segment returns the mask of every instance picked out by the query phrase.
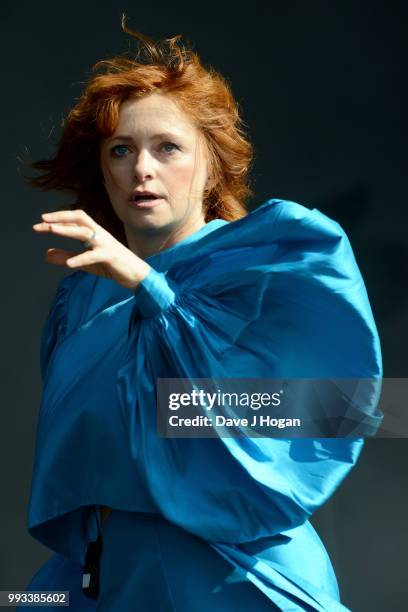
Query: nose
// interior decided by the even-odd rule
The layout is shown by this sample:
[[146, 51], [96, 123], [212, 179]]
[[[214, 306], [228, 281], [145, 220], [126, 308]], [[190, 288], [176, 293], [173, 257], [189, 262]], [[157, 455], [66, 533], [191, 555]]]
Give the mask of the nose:
[[134, 172], [135, 176], [139, 182], [144, 182], [144, 180], [153, 178], [155, 175], [154, 160], [147, 150], [143, 148], [136, 157], [136, 161], [134, 167]]

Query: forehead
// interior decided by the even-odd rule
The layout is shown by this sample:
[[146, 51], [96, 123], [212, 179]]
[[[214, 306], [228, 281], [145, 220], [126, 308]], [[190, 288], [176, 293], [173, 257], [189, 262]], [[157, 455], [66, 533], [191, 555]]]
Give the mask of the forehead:
[[171, 98], [163, 94], [154, 93], [142, 98], [126, 100], [120, 107], [118, 124], [116, 128], [115, 133], [121, 130], [127, 130], [144, 132], [152, 130], [167, 131], [178, 131], [183, 134], [195, 133], [196, 129], [189, 117]]

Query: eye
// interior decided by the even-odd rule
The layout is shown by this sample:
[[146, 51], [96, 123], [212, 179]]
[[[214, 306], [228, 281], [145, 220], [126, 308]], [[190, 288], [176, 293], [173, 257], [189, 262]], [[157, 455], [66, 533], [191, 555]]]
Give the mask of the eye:
[[117, 145], [113, 147], [112, 147], [110, 151], [112, 156], [117, 157], [124, 157], [123, 153], [123, 149], [128, 150], [128, 147], [125, 145]]
[[[165, 142], [167, 143], [163, 143], [162, 148], [167, 147], [175, 147], [175, 149], [180, 150], [180, 147], [174, 143], [170, 142]], [[174, 148], [173, 151], [164, 151], [167, 153], [171, 155], [174, 151]]]

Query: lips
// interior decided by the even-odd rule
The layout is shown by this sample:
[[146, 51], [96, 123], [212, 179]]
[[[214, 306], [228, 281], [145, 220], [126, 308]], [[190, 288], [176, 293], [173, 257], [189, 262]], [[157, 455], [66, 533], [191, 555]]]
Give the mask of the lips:
[[153, 208], [163, 202], [163, 198], [159, 195], [152, 192], [145, 191], [141, 192], [135, 191], [132, 195], [129, 201], [129, 205], [134, 208], [140, 210]]
[[139, 191], [135, 190], [131, 196], [131, 201], [147, 201], [156, 199], [162, 197], [158, 194], [150, 191]]

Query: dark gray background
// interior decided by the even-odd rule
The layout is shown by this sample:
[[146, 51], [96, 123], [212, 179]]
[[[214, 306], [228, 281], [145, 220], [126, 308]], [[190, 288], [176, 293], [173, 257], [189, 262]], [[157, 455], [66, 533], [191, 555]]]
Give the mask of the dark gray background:
[[[18, 158], [28, 148], [34, 159], [48, 155], [59, 132], [60, 119], [80, 93], [81, 84], [94, 62], [125, 50], [130, 39], [119, 30], [119, 14], [125, 9], [129, 26], [155, 38], [182, 34], [208, 64], [212, 64], [230, 80], [257, 152], [251, 181], [256, 194], [252, 207], [272, 197], [291, 199], [318, 209], [339, 221], [348, 232], [368, 290], [382, 342], [385, 377], [407, 377], [406, 345], [408, 339], [406, 273], [407, 262], [406, 143], [404, 132], [406, 101], [407, 14], [403, 2], [316, 1], [248, 2], [240, 9], [235, 3], [205, 2], [104, 2], [72, 0], [68, 3], [3, 1], [1, 12], [2, 104], [2, 268], [3, 374], [2, 475], [0, 589], [23, 589], [39, 565], [51, 553], [26, 534], [26, 518], [37, 415], [40, 401], [39, 339], [46, 312], [63, 269], [43, 262], [45, 249], [62, 243], [35, 235], [31, 227], [46, 210], [55, 210], [69, 200], [59, 195], [38, 193], [23, 186]], [[338, 576], [344, 604], [356, 612], [381, 612], [407, 609], [407, 478], [408, 440], [369, 440], [355, 469], [313, 520], [330, 554]]]

